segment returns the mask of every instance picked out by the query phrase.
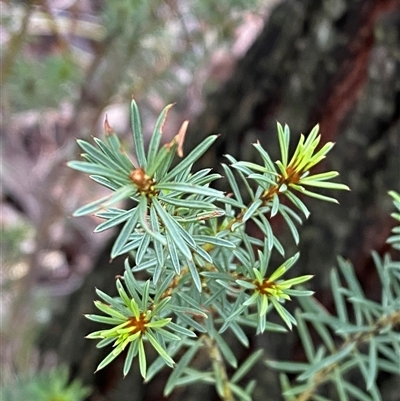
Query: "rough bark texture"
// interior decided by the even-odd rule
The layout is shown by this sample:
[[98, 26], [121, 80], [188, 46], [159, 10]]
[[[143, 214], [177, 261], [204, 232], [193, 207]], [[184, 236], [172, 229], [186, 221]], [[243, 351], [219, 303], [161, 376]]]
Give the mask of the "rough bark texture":
[[[392, 226], [389, 214], [391, 203], [387, 195], [389, 189], [400, 190], [399, 172], [400, 130], [400, 10], [398, 0], [364, 0], [310, 1], [286, 1], [277, 7], [257, 40], [237, 67], [231, 79], [209, 99], [207, 108], [188, 134], [188, 141], [194, 137], [196, 142], [213, 131], [222, 133], [217, 146], [210, 151], [203, 161], [203, 166], [216, 166], [227, 152], [240, 159], [248, 159], [254, 156], [249, 144], [257, 139], [277, 157], [277, 150], [275, 122], [288, 123], [294, 134], [307, 133], [316, 123], [320, 123], [323, 141], [333, 140], [338, 143], [324, 167], [341, 172], [341, 181], [351, 186], [352, 192], [339, 194], [340, 207], [315, 201], [308, 202], [312, 215], [301, 230], [300, 259], [298, 271], [316, 274], [313, 284], [319, 298], [330, 308], [331, 298], [328, 291], [328, 272], [335, 265], [336, 255], [341, 254], [353, 262], [368, 294], [378, 297], [370, 254], [370, 250], [387, 251], [385, 241]], [[102, 373], [91, 375], [103, 355], [82, 337], [93, 329], [91, 323], [81, 318], [82, 313], [91, 312], [94, 285], [113, 292], [113, 277], [121, 271], [121, 266], [108, 266], [107, 249], [80, 291], [72, 296], [65, 315], [47, 333], [48, 348], [55, 348], [62, 361], [71, 364], [76, 375], [98, 387], [98, 395], [92, 400], [162, 400], [155, 381], [151, 389], [142, 388], [137, 374], [120, 381], [122, 368], [116, 363]], [[255, 346], [265, 346], [268, 356], [288, 359], [298, 352], [295, 339], [267, 334], [253, 340]], [[258, 400], [277, 400], [279, 391], [275, 375], [261, 366], [258, 370], [261, 379], [254, 398]], [[202, 391], [174, 395], [171, 400], [194, 400], [208, 395]], [[293, 246], [284, 227], [280, 234], [289, 247]], [[388, 391], [383, 398], [394, 401], [394, 391]]]

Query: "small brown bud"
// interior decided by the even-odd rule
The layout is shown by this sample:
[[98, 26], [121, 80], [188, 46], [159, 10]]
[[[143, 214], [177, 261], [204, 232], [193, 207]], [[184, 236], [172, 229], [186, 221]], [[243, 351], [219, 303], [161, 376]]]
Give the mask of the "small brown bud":
[[134, 184], [140, 188], [141, 188], [146, 180], [146, 178], [148, 178], [143, 168], [137, 168], [130, 173], [130, 178], [134, 183]]

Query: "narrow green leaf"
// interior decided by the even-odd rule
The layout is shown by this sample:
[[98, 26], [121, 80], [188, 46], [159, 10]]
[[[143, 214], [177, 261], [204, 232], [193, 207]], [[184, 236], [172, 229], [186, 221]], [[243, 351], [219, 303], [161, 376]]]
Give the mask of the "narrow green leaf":
[[239, 285], [247, 289], [254, 290], [256, 288], [255, 284], [254, 284], [251, 282], [243, 280], [238, 280], [240, 279], [234, 281], [239, 284]]
[[[153, 242], [157, 263], [153, 276], [153, 281], [155, 285], [158, 281], [162, 272], [165, 262], [165, 258], [164, 247], [161, 242], [157, 240]], [[161, 233], [160, 233], [158, 217], [153, 206], [150, 209], [150, 225], [153, 232], [158, 236], [162, 237]]]
[[[244, 175], [240, 170], [240, 168], [236, 168], [235, 165], [237, 162], [233, 157], [229, 155], [225, 155], [226, 158], [232, 163], [232, 167], [236, 169], [239, 176], [250, 197], [251, 201], [255, 199], [254, 193], [248, 182], [248, 181]], [[252, 172], [251, 170], [247, 169], [248, 172], [245, 174], [251, 174]]]
[[341, 257], [339, 257], [338, 260], [340, 269], [342, 273], [345, 278], [347, 283], [352, 291], [356, 294], [361, 298], [365, 299], [365, 296], [361, 286], [354, 272], [354, 270], [352, 264], [348, 261]]
[[265, 295], [260, 296], [262, 297], [258, 297], [258, 311], [260, 318], [264, 316], [267, 312], [268, 307], [269, 305], [269, 301], [267, 296]]
[[[109, 345], [116, 340], [115, 339], [114, 337], [108, 337], [110, 338], [105, 338], [96, 344], [96, 348], [102, 348]], [[86, 336], [85, 338], [87, 338]]]
[[307, 178], [299, 181], [299, 185], [306, 185], [321, 188], [331, 189], [342, 190], [350, 190], [350, 189], [347, 185], [340, 183], [331, 182], [319, 181], [313, 181], [312, 176]]
[[107, 208], [116, 203], [124, 200], [129, 198], [134, 195], [137, 191], [135, 187], [131, 184], [127, 184], [117, 189], [109, 198], [104, 204], [103, 206]]
[[[105, 339], [104, 336], [104, 330], [100, 330], [91, 333], [85, 336], [86, 339]], [[112, 338], [113, 342], [115, 339], [113, 336]]]
[[222, 336], [216, 331], [214, 331], [213, 336], [213, 337], [217, 344], [221, 352], [228, 364], [234, 368], [238, 367], [237, 366], [237, 360], [233, 352]]
[[171, 239], [177, 247], [188, 260], [192, 260], [192, 255], [190, 249], [186, 243], [183, 239], [177, 222], [166, 212], [157, 199], [153, 198], [153, 204], [159, 217], [164, 224], [166, 229], [169, 233]]
[[121, 173], [110, 168], [95, 164], [83, 161], [71, 161], [67, 163], [69, 167], [91, 175], [95, 175], [102, 176], [108, 178], [113, 182], [118, 182], [126, 184], [130, 183], [129, 179], [129, 175]]
[[123, 373], [124, 377], [128, 374], [131, 368], [133, 360], [137, 353], [137, 346], [138, 342], [132, 342], [129, 346], [126, 358], [125, 359], [123, 370]]
[[132, 162], [125, 153], [121, 153], [121, 147], [119, 144], [116, 153], [113, 147], [116, 142], [120, 143], [116, 134], [106, 135], [107, 144], [98, 138], [95, 137], [93, 138], [102, 153], [104, 153], [107, 158], [114, 161], [117, 165], [124, 166], [125, 171], [131, 171], [134, 167]]
[[[95, 290], [98, 296], [104, 300], [109, 306], [113, 308], [119, 312], [125, 317], [127, 316], [128, 310], [125, 306], [121, 304], [118, 300], [110, 296], [99, 289], [96, 288]], [[108, 305], [100, 305], [102, 306], [96, 304], [96, 307], [103, 311], [105, 311], [104, 310], [100, 308]], [[108, 313], [110, 312], [106, 312], [104, 313]], [[118, 316], [113, 316], [116, 317]]]
[[286, 190], [285, 195], [296, 207], [302, 211], [306, 218], [308, 218], [310, 214], [310, 213], [307, 207], [306, 206], [296, 195], [289, 191], [287, 191]]
[[108, 179], [101, 176], [95, 175], [90, 175], [89, 177], [94, 181], [99, 184], [107, 188], [113, 190], [111, 191], [115, 191], [117, 190], [119, 186], [112, 182]]
[[233, 167], [238, 168], [246, 174], [250, 175], [254, 171], [252, 170], [257, 171], [261, 173], [268, 174], [274, 174], [274, 171], [270, 172], [266, 167], [252, 162], [242, 161], [237, 161], [233, 166]]
[[263, 160], [265, 165], [268, 170], [275, 171], [275, 167], [269, 155], [264, 149], [258, 141], [254, 144], [253, 145], [259, 153]]
[[344, 347], [338, 352], [327, 357], [323, 359], [319, 362], [313, 364], [311, 367], [298, 377], [298, 380], [305, 380], [307, 379], [319, 371], [329, 366], [337, 363], [347, 357], [352, 351], [356, 345], [355, 343], [350, 343]]
[[141, 376], [145, 379], [146, 379], [147, 365], [146, 357], [144, 347], [143, 341], [140, 337], [138, 343], [138, 344], [139, 364]]
[[85, 314], [85, 317], [90, 320], [101, 323], [113, 325], [117, 325], [121, 323], [121, 319], [119, 318], [102, 316], [98, 315], [90, 314]]
[[329, 180], [338, 176], [339, 176], [339, 173], [336, 171], [330, 171], [328, 172], [327, 172], [316, 174], [302, 178], [300, 179], [303, 181], [309, 181], [307, 180], [316, 181], [322, 181]]
[[260, 199], [255, 200], [246, 211], [243, 216], [242, 221], [245, 222], [254, 214], [256, 213], [258, 208], [262, 205], [262, 200]]
[[229, 326], [230, 329], [243, 346], [247, 348], [249, 345], [249, 341], [245, 333], [241, 327], [235, 322], [232, 321]]
[[[258, 226], [264, 234], [267, 241], [268, 252], [269, 251], [271, 251], [274, 245], [274, 236], [272, 228], [270, 223], [262, 213], [259, 213], [257, 217], [252, 219]], [[264, 270], [260, 270], [263, 271], [263, 275], [265, 274], [266, 268], [264, 272]], [[259, 217], [261, 221], [258, 220]]]
[[233, 242], [226, 240], [216, 236], [204, 235], [194, 235], [193, 238], [196, 242], [196, 243], [200, 245], [203, 244], [210, 244], [221, 247], [234, 249], [236, 246]]
[[203, 141], [193, 150], [175, 167], [170, 171], [167, 174], [163, 179], [163, 182], [168, 182], [170, 181], [200, 158], [216, 140], [218, 136], [216, 135], [211, 135]]
[[334, 198], [322, 195], [318, 193], [315, 193], [305, 189], [304, 187], [298, 185], [290, 184], [290, 187], [300, 192], [305, 195], [321, 200], [329, 202], [338, 204], [338, 201]]
[[173, 104], [169, 104], [163, 109], [158, 118], [151, 138], [148, 150], [148, 159], [149, 169], [156, 157], [159, 148], [162, 135], [163, 127], [165, 123], [169, 110], [172, 108]]
[[[290, 161], [289, 164], [290, 165], [293, 167], [297, 165], [299, 161], [301, 161], [303, 156], [302, 156], [304, 152], [304, 142], [305, 138], [303, 134], [301, 134], [294, 152]], [[276, 162], [279, 168], [280, 167], [278, 163], [280, 162]]]
[[183, 199], [177, 198], [170, 196], [165, 196], [159, 195], [158, 198], [161, 202], [179, 207], [191, 209], [212, 210], [218, 209], [217, 208], [213, 203], [212, 203], [195, 199], [187, 198], [189, 199]]
[[111, 228], [120, 224], [128, 219], [132, 212], [133, 211], [129, 210], [127, 211], [123, 211], [119, 212], [116, 216], [100, 224], [95, 228], [94, 232], [101, 232]]
[[[296, 277], [292, 279], [286, 280], [282, 282], [278, 283], [281, 288], [289, 288], [295, 285], [297, 285], [307, 281], [313, 278], [315, 276], [311, 275], [304, 275], [302, 276]], [[301, 291], [304, 292], [308, 292], [306, 291]]]
[[112, 159], [119, 165], [125, 167], [125, 171], [128, 173], [134, 168], [133, 164], [127, 156], [117, 135], [115, 133], [106, 135], [106, 139], [111, 155]]
[[176, 382], [184, 372], [185, 369], [189, 364], [203, 343], [201, 341], [197, 341], [190, 347], [188, 349], [176, 365], [173, 371], [168, 379], [164, 389], [164, 395], [167, 396], [171, 394], [176, 385]]
[[113, 158], [108, 157], [102, 152], [97, 149], [89, 143], [83, 140], [77, 140], [78, 145], [89, 155], [91, 156], [92, 160], [96, 163], [103, 165], [105, 167], [111, 167], [120, 172], [124, 174], [128, 173], [129, 175], [129, 170], [126, 169], [125, 166], [119, 164], [112, 159]]
[[273, 197], [272, 204], [271, 213], [271, 217], [274, 217], [277, 213], [279, 209], [279, 197], [276, 193]]
[[112, 259], [119, 255], [120, 255], [121, 251], [125, 245], [128, 241], [130, 236], [133, 232], [138, 221], [138, 209], [133, 209], [131, 215], [124, 225], [113, 245], [111, 252], [111, 257]]
[[76, 210], [73, 214], [73, 216], [78, 217], [94, 213], [100, 209], [102, 208], [103, 203], [109, 199], [109, 196], [102, 198], [88, 204]]
[[194, 260], [187, 260], [188, 267], [196, 287], [200, 293], [202, 290], [202, 286], [200, 277], [196, 266], [193, 261]]
[[332, 292], [335, 304], [336, 309], [339, 319], [343, 322], [348, 322], [348, 317], [346, 304], [342, 294], [340, 290], [341, 287], [339, 277], [337, 272], [335, 268], [331, 272], [331, 280]]
[[249, 175], [248, 174], [248, 179], [251, 179], [257, 182], [258, 185], [262, 186], [264, 190], [269, 190], [271, 187], [276, 185], [276, 177], [269, 173], [268, 174], [264, 173], [264, 174], [253, 173]]
[[100, 363], [97, 367], [96, 370], [96, 372], [102, 369], [113, 361], [122, 351], [122, 349], [118, 352], [110, 352]]
[[378, 372], [377, 361], [378, 357], [377, 352], [376, 340], [373, 336], [369, 341], [368, 366], [369, 364], [368, 375], [367, 386], [367, 390], [371, 389], [375, 383], [377, 376]]
[[278, 121], [277, 123], [277, 127], [279, 144], [280, 148], [281, 155], [283, 166], [287, 166], [288, 162], [288, 158], [289, 138], [289, 133], [287, 125], [285, 125], [285, 131], [284, 131], [282, 126]]
[[270, 299], [275, 309], [281, 317], [286, 324], [291, 331], [292, 329], [292, 324], [297, 324], [296, 320], [295, 319], [277, 300], [273, 297], [270, 298]]
[[156, 184], [156, 189], [174, 193], [192, 194], [196, 194], [205, 196], [210, 197], [214, 197], [220, 199], [224, 197], [224, 192], [216, 190], [212, 188], [203, 187], [196, 185], [189, 184], [176, 182], [166, 182], [164, 183], [160, 183]]
[[286, 374], [280, 374], [279, 376], [281, 388], [282, 388], [282, 394], [284, 397], [285, 401], [296, 401], [296, 397], [295, 397], [292, 395], [288, 395], [287, 392], [290, 391], [291, 388], [290, 381]]
[[197, 338], [197, 336], [193, 331], [179, 325], [173, 322], [170, 322], [168, 326], [168, 328], [169, 328], [174, 331], [187, 337], [192, 337]]
[[282, 371], [290, 373], [299, 373], [309, 368], [310, 365], [306, 363], [295, 362], [291, 361], [280, 361], [266, 360], [265, 363], [270, 367], [273, 369]]
[[149, 329], [146, 333], [146, 336], [154, 348], [158, 353], [164, 360], [168, 366], [173, 367], [175, 363], [171, 357], [169, 356], [167, 352], [161, 345], [150, 331]]
[[149, 300], [150, 302], [149, 292], [150, 294], [150, 282], [151, 281], [147, 280], [144, 285], [142, 291], [142, 297], [141, 308], [143, 311], [147, 311]]
[[[145, 195], [142, 195], [139, 202], [139, 206], [138, 210], [140, 225], [141, 223], [141, 228], [143, 228], [147, 234], [151, 236], [154, 240], [160, 242], [164, 247], [166, 244], [166, 240], [164, 236], [160, 233], [160, 230], [156, 231], [154, 231], [150, 228], [148, 220], [148, 208], [147, 199]], [[154, 202], [152, 202], [149, 209], [154, 208]], [[158, 224], [158, 220], [157, 218], [157, 222]]]
[[231, 383], [237, 383], [244, 378], [247, 373], [252, 369], [261, 357], [263, 353], [263, 349], [260, 349], [251, 354], [241, 365], [235, 372], [232, 377], [231, 379]]
[[[144, 258], [148, 253], [150, 241], [151, 236], [147, 235], [143, 235], [136, 253], [135, 258], [136, 264], [138, 265], [142, 262]], [[161, 244], [159, 242], [155, 241], [155, 243]]]
[[[126, 315], [117, 311], [113, 306], [112, 304], [109, 305], [97, 300], [98, 301], [94, 301], [96, 308], [112, 317], [120, 320], [120, 322], [125, 321], [126, 319]], [[109, 297], [113, 302], [115, 304], [119, 307], [118, 301], [110, 297], [107, 294], [103, 293], [102, 293], [104, 297], [105, 296]], [[121, 305], [121, 309], [122, 307], [125, 313], [125, 308]]]
[[135, 318], [138, 319], [140, 318], [141, 311], [139, 309], [138, 303], [134, 300], [136, 299], [131, 299], [129, 303], [129, 308], [132, 312]]
[[212, 372], [201, 372], [197, 370], [191, 368], [187, 368], [184, 376], [183, 376], [176, 381], [176, 387], [187, 386], [196, 383], [196, 384], [205, 383], [211, 385], [211, 384], [215, 384], [215, 380]]
[[231, 382], [229, 382], [228, 385], [232, 391], [232, 393], [239, 397], [240, 397], [241, 401], [252, 401], [252, 399], [250, 395], [242, 389], [242, 387], [236, 385]]
[[169, 234], [168, 233], [166, 237], [167, 241], [167, 244], [169, 256], [173, 266], [176, 273], [177, 274], [179, 275], [181, 271], [181, 267], [178, 253], [174, 242], [171, 238]]
[[[167, 364], [161, 356], [158, 356], [154, 361], [149, 368], [147, 372], [147, 377], [145, 382], [147, 383], [152, 380], [152, 378]], [[171, 342], [166, 349], [167, 353], [172, 357], [174, 357], [176, 353], [186, 345], [188, 344], [188, 341], [179, 341], [174, 342]]]
[[124, 264], [125, 268], [124, 277], [124, 281], [130, 295], [135, 301], [137, 304], [141, 302], [141, 300], [139, 296], [136, 281], [133, 275], [129, 262], [128, 258], [126, 258]]
[[304, 320], [301, 315], [301, 312], [298, 310], [296, 310], [295, 315], [297, 323], [299, 335], [305, 352], [307, 357], [308, 361], [313, 362], [315, 358], [315, 350], [311, 336], [305, 321]]
[[[315, 329], [323, 341], [327, 348], [332, 354], [336, 352], [336, 348], [335, 343], [332, 337], [331, 332], [326, 326], [324, 321], [325, 320], [320, 317], [322, 316], [319, 316], [312, 320], [312, 323]], [[336, 323], [337, 323], [337, 319], [335, 318]], [[302, 315], [305, 317], [305, 314]]]
[[322, 161], [334, 146], [335, 144], [332, 142], [328, 142], [315, 154], [311, 157], [305, 167], [306, 171], [310, 169], [314, 166]]
[[363, 401], [372, 401], [374, 400], [365, 393], [358, 387], [346, 381], [343, 381], [343, 385], [346, 391], [358, 400]]
[[227, 165], [223, 164], [222, 165], [222, 166], [224, 170], [226, 178], [227, 178], [234, 195], [236, 200], [240, 202], [241, 203], [243, 203], [243, 200], [240, 191], [239, 187], [233, 174], [231, 170]]
[[133, 139], [135, 147], [136, 154], [140, 167], [146, 168], [147, 164], [144, 147], [143, 136], [140, 115], [136, 102], [132, 98], [131, 105], [131, 124], [133, 135]]
[[179, 231], [182, 238], [192, 249], [196, 249], [197, 247], [197, 245], [191, 234], [184, 228], [183, 227], [181, 224], [177, 223], [176, 228], [177, 226], [178, 231]]
[[295, 297], [309, 297], [315, 294], [315, 292], [314, 291], [302, 290], [294, 290], [288, 289], [284, 291], [287, 295]]
[[295, 225], [292, 220], [288, 214], [284, 209], [285, 208], [280, 208], [279, 210], [281, 214], [289, 228], [296, 245], [298, 245], [300, 239], [298, 231]]
[[202, 333], [208, 332], [207, 331], [201, 324], [197, 322], [189, 316], [187, 316], [187, 308], [177, 308], [175, 304], [172, 309], [171, 308], [174, 313], [179, 319], [179, 321], [186, 323], [189, 327], [193, 327], [193, 329]]
[[122, 285], [120, 279], [116, 280], [116, 284], [117, 290], [119, 294], [120, 298], [121, 298], [125, 305], [130, 305], [131, 300], [128, 296], [125, 290]]
[[269, 278], [269, 281], [275, 281], [280, 277], [294, 265], [297, 261], [300, 255], [299, 252], [287, 260], [275, 270]]

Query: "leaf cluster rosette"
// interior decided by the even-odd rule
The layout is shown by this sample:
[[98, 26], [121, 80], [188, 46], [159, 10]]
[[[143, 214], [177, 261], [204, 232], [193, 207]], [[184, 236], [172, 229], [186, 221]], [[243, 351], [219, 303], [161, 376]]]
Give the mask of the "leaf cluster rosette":
[[[99, 339], [100, 341], [96, 346], [100, 348], [113, 343], [113, 349], [98, 366], [97, 370], [104, 368], [127, 348], [127, 352], [123, 369], [124, 377], [131, 368], [133, 359], [138, 355], [141, 375], [146, 379], [147, 364], [144, 345], [145, 341], [150, 343], [168, 366], [173, 367], [174, 362], [166, 350], [164, 343], [181, 339], [166, 328], [171, 329], [187, 336], [195, 336], [191, 331], [180, 328], [173, 324], [170, 317], [164, 317], [170, 298], [165, 295], [164, 286], [159, 287], [158, 291], [151, 298], [149, 281], [141, 285], [136, 281], [127, 263], [124, 276], [116, 281], [116, 285], [119, 297], [114, 298], [97, 289], [96, 293], [103, 301], [95, 301], [95, 306], [107, 316], [91, 314], [86, 315], [87, 318], [96, 322], [114, 326], [110, 328], [93, 332], [86, 337], [90, 339]], [[122, 278], [125, 288], [121, 281]]]
[[[111, 258], [134, 251], [136, 254], [135, 261], [138, 266], [143, 262], [146, 252], [152, 243], [154, 253], [150, 259], [154, 261], [153, 281], [158, 282], [167, 257], [179, 275], [183, 263], [189, 266], [195, 283], [200, 291], [201, 285], [199, 276], [194, 266], [194, 255], [205, 262], [212, 263], [211, 257], [198, 243], [193, 236], [197, 221], [222, 215], [224, 211], [215, 205], [215, 201], [224, 199], [224, 193], [209, 187], [210, 183], [219, 178], [220, 174], [211, 174], [209, 169], [204, 169], [192, 174], [191, 170], [192, 166], [216, 140], [217, 136], [213, 135], [208, 137], [175, 166], [171, 168], [175, 153], [183, 157], [182, 148], [188, 122], [184, 122], [179, 132], [171, 142], [160, 147], [163, 127], [170, 105], [163, 110], [158, 119], [146, 154], [144, 146], [140, 115], [136, 104], [133, 100], [131, 105], [132, 119], [133, 139], [137, 162], [132, 162], [124, 150], [117, 136], [106, 121], [106, 137], [104, 141], [94, 137], [97, 148], [86, 141], [78, 140], [78, 145], [85, 151], [82, 155], [85, 161], [72, 161], [67, 164], [73, 168], [88, 174], [95, 181], [112, 190], [112, 194], [80, 208], [73, 215], [78, 216], [94, 213], [105, 221], [96, 228], [94, 232], [100, 232], [124, 223], [111, 251]], [[112, 207], [116, 203], [127, 199], [134, 201], [134, 207], [128, 210]]]

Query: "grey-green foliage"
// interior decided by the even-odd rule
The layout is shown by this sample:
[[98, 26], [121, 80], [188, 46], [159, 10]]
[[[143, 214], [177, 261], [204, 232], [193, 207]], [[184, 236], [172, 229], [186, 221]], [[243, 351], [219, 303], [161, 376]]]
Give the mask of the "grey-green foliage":
[[[181, 91], [182, 85], [186, 87], [194, 71], [200, 71], [202, 66], [206, 66], [213, 50], [220, 48], [234, 40], [235, 30], [243, 20], [245, 14], [260, 8], [261, 4], [260, 0], [250, 0], [246, 2], [242, 0], [225, 1], [216, 3], [211, 1], [192, 2], [153, 0], [120, 0], [116, 2], [105, 2], [101, 15], [106, 34], [103, 43], [108, 48], [104, 58], [109, 61], [105, 72], [100, 69], [95, 73], [101, 74], [102, 85], [112, 88], [113, 92], [126, 97], [134, 93], [138, 96], [143, 93], [156, 93], [164, 99], [176, 98]], [[120, 74], [120, 69], [110, 67], [124, 65], [124, 74]]]
[[28, 376], [17, 377], [16, 381], [0, 388], [1, 401], [20, 401], [24, 400], [35, 401], [82, 401], [87, 397], [90, 392], [88, 387], [83, 386], [81, 382], [77, 380], [70, 383], [68, 369], [64, 366], [59, 366], [48, 371], [44, 371]]
[[[243, 15], [260, 9], [261, 0], [238, 0], [218, 2], [205, 1], [188, 4], [180, 1], [146, 0], [105, 1], [97, 11], [92, 14], [70, 12], [58, 10], [56, 5], [43, 6], [39, 4], [20, 5], [15, 2], [1, 5], [0, 23], [8, 38], [2, 62], [4, 72], [2, 92], [2, 103], [18, 111], [34, 108], [55, 107], [62, 100], [74, 101], [80, 93], [79, 87], [87, 85], [85, 91], [94, 91], [101, 106], [107, 105], [112, 95], [155, 93], [163, 98], [174, 96], [185, 85], [193, 71], [206, 63], [213, 50], [233, 41], [236, 27], [243, 21]], [[47, 46], [50, 39], [54, 42], [52, 46]], [[122, 65], [125, 73], [119, 73]]]
[[[299, 334], [307, 359], [304, 363], [276, 361], [267, 361], [268, 365], [280, 370], [297, 374], [296, 382], [291, 384], [285, 375], [281, 375], [285, 399], [289, 401], [302, 400], [319, 400], [323, 401], [338, 400], [383, 401], [377, 382], [378, 374], [384, 372], [394, 375], [400, 380], [400, 334], [398, 330], [400, 323], [400, 262], [392, 259], [389, 253], [382, 256], [373, 251], [372, 255], [376, 269], [376, 285], [380, 290], [381, 296], [379, 301], [369, 299], [365, 294], [350, 262], [339, 257], [338, 263], [339, 269], [331, 270], [331, 287], [336, 310], [331, 314], [314, 298], [300, 298], [301, 309], [296, 312]], [[388, 241], [395, 249], [399, 249], [400, 241], [399, 234], [400, 226], [397, 225]], [[365, 383], [362, 387], [354, 385], [351, 380], [356, 370]], [[390, 191], [395, 206], [400, 212], [400, 194]], [[400, 213], [391, 214], [396, 220], [400, 222]], [[318, 333], [318, 339], [310, 334]]]
[[66, 53], [61, 55], [51, 55], [43, 57], [40, 61], [20, 56], [15, 60], [12, 74], [4, 89], [10, 103], [17, 111], [30, 109], [33, 104], [37, 107], [51, 107], [57, 105], [65, 98], [71, 98], [82, 78], [82, 74], [77, 65], [73, 60], [71, 55]]
[[[289, 155], [290, 132], [288, 127], [277, 126], [281, 158], [273, 163], [267, 151], [258, 143], [254, 144], [262, 163], [239, 161], [228, 155], [223, 170], [233, 193], [227, 194], [212, 188], [211, 184], [222, 177], [208, 169], [192, 172], [192, 166], [218, 138], [213, 134], [183, 157], [183, 144], [187, 126], [185, 121], [178, 134], [169, 143], [162, 145], [162, 130], [170, 105], [163, 110], [155, 126], [148, 148], [144, 147], [139, 110], [132, 100], [132, 125], [135, 160], [130, 158], [106, 120], [106, 134], [104, 139], [94, 138], [94, 144], [79, 139], [83, 160], [70, 162], [69, 166], [90, 175], [92, 179], [112, 191], [110, 195], [80, 208], [74, 213], [78, 216], [94, 213], [104, 220], [96, 232], [122, 225], [111, 252], [112, 257], [126, 254], [125, 271], [116, 281], [117, 296], [113, 297], [98, 289], [95, 305], [104, 315], [89, 314], [88, 318], [108, 327], [89, 334], [87, 338], [99, 340], [98, 347], [114, 346], [97, 368], [102, 369], [125, 351], [123, 374], [128, 374], [134, 360], [138, 360], [142, 376], [149, 382], [165, 365], [173, 367], [163, 393], [168, 395], [177, 387], [196, 382], [212, 383], [223, 400], [250, 400], [254, 382], [242, 387], [240, 381], [261, 357], [259, 351], [240, 364], [225, 337], [227, 329], [246, 347], [249, 343], [244, 327], [248, 326], [258, 333], [269, 331], [285, 332], [297, 324], [309, 362], [300, 364], [277, 362], [275, 366], [301, 372], [299, 379], [305, 382], [289, 391], [290, 399], [297, 399], [290, 392], [317, 391], [319, 374], [338, 383], [341, 398], [348, 392], [356, 396], [361, 393], [341, 376], [340, 362], [344, 362], [344, 372], [360, 364], [368, 390], [378, 394], [375, 379], [379, 369], [395, 371], [394, 362], [373, 357], [389, 352], [392, 341], [398, 341], [398, 336], [390, 328], [391, 319], [399, 310], [398, 264], [385, 257], [382, 261], [375, 255], [383, 287], [382, 306], [366, 300], [348, 262], [340, 261], [343, 285], [335, 271], [331, 274], [338, 316], [330, 316], [311, 296], [313, 292], [297, 286], [311, 279], [310, 275], [286, 278], [287, 271], [297, 262], [298, 254], [284, 256], [285, 250], [273, 231], [269, 219], [279, 213], [290, 229], [297, 244], [300, 240], [296, 225], [311, 214], [297, 193], [336, 203], [335, 198], [315, 192], [318, 188], [345, 190], [345, 185], [330, 181], [339, 174], [334, 171], [312, 174], [309, 170], [323, 160], [334, 144], [328, 143], [319, 148], [320, 138], [317, 125], [307, 136], [301, 135], [293, 155]], [[307, 328], [312, 323], [326, 346], [315, 349]], [[294, 297], [299, 297], [302, 311], [293, 316], [284, 305]], [[209, 356], [209, 367], [199, 370], [194, 360], [199, 351]], [[253, 237], [245, 229], [248, 221], [253, 221], [264, 235], [263, 239]], [[145, 343], [153, 347], [159, 356], [148, 366]], [[282, 264], [270, 267], [270, 254], [277, 250], [282, 256]], [[276, 311], [283, 324], [272, 323], [269, 318], [271, 311]], [[116, 207], [117, 203], [130, 198], [132, 206], [127, 209]], [[371, 344], [366, 358], [358, 350], [364, 342]], [[243, 185], [251, 202], [246, 205], [239, 189]], [[370, 340], [381, 328], [387, 332], [378, 334], [383, 341]], [[227, 364], [235, 371], [231, 377], [227, 372]], [[340, 344], [333, 338], [333, 333], [343, 339]], [[176, 153], [182, 159], [173, 166]], [[291, 207], [281, 202], [284, 197], [289, 200]], [[345, 299], [350, 301], [353, 310], [348, 310]]]

